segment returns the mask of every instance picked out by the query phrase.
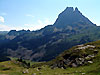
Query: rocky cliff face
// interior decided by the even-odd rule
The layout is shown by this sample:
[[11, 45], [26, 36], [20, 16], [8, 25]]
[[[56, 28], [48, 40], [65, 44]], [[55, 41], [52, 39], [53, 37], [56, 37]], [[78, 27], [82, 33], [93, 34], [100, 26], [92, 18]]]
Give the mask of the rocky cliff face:
[[53, 61], [53, 65], [52, 63], [51, 68], [57, 68], [55, 67], [61, 68], [76, 67], [82, 66], [85, 65], [92, 64], [96, 62], [95, 59], [96, 61], [99, 55], [100, 57], [99, 50], [100, 49], [98, 45], [99, 43], [100, 45], [100, 41], [95, 41], [97, 42], [94, 42], [86, 44], [82, 45], [84, 44], [80, 45], [78, 45], [74, 47], [73, 47], [70, 49], [66, 51], [65, 51], [61, 54], [55, 59]]

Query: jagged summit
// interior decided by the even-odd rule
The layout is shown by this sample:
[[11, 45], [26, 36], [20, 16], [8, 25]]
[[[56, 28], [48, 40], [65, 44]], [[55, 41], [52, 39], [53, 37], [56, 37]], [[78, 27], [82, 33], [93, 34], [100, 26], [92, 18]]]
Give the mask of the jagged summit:
[[60, 13], [55, 23], [54, 22], [54, 26], [59, 27], [57, 28], [65, 27], [69, 25], [73, 25], [72, 26], [75, 24], [85, 25], [90, 26], [94, 26], [94, 24], [87, 18], [83, 15], [82, 14], [78, 9], [76, 6], [75, 10], [73, 7], [68, 7], [61, 13]]
[[72, 12], [74, 11], [74, 8], [72, 7], [68, 7], [63, 11], [67, 11]]
[[64, 11], [72, 12], [79, 11], [77, 7], [75, 9], [72, 7], [67, 7]]
[[76, 6], [75, 11], [79, 11], [77, 7]]

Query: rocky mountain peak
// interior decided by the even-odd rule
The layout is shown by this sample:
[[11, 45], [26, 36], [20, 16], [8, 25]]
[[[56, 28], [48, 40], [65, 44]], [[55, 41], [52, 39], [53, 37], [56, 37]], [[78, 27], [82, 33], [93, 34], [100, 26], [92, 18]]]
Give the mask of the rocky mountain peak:
[[74, 8], [72, 7], [68, 7], [63, 11], [73, 12], [74, 10]]
[[56, 28], [60, 28], [64, 27], [64, 28], [68, 26], [69, 25], [74, 26], [72, 25], [76, 26], [74, 25], [80, 25], [85, 26], [83, 25], [88, 26], [94, 26], [94, 24], [87, 18], [83, 15], [82, 14], [78, 9], [76, 6], [75, 11], [73, 7], [68, 7], [61, 13], [60, 13], [56, 21], [55, 20], [54, 26], [58, 27]]
[[79, 11], [77, 7], [76, 6], [75, 11]]

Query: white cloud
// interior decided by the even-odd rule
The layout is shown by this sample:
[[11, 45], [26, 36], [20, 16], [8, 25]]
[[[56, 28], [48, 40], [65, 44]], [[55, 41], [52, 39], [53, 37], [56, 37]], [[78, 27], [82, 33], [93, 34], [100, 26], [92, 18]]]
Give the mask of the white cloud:
[[4, 17], [0, 16], [0, 22], [3, 23], [4, 23]]
[[30, 17], [34, 18], [34, 16], [30, 14], [25, 15], [28, 17]]
[[27, 29], [33, 30], [32, 27], [28, 27], [26, 26], [22, 27], [20, 26], [8, 25], [0, 24], [0, 31], [4, 31], [17, 30], [23, 30], [21, 29], [29, 30]]
[[26, 30], [30, 29], [31, 30], [37, 30], [42, 28], [48, 25], [52, 24], [52, 23], [49, 19], [46, 19], [42, 20], [38, 20], [37, 23], [33, 24], [27, 24], [27, 23], [23, 25], [25, 26], [12, 25], [8, 25], [0, 24], [0, 31], [4, 31], [17, 30], [22, 30], [22, 29]]
[[36, 29], [40, 29], [48, 25], [50, 25], [54, 23], [52, 22], [47, 18], [44, 19], [46, 20], [41, 21], [43, 20], [38, 20], [38, 27], [37, 25]]
[[8, 31], [13, 29], [13, 27], [10, 27], [6, 25], [0, 24], [0, 31]]
[[5, 15], [4, 16], [8, 14], [6, 13], [1, 13], [1, 15]]
[[48, 19], [47, 18], [43, 20], [38, 20], [36, 24], [24, 24], [27, 29], [33, 30], [37, 30], [42, 28], [53, 23], [54, 22], [52, 22]]

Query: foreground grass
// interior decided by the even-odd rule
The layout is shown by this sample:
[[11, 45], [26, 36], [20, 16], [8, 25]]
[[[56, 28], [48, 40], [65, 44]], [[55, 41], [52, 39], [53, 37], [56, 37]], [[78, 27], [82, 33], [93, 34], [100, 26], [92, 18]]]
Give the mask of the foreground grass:
[[[93, 60], [93, 63], [92, 64], [88, 64], [84, 66], [82, 66], [75, 68], [71, 68], [63, 69], [59, 68], [51, 69], [48, 65], [41, 62], [31, 62], [31, 65], [35, 65], [35, 68], [29, 68], [29, 69], [22, 67], [24, 66], [19, 65], [14, 62], [15, 59], [13, 59], [10, 61], [0, 62], [0, 75], [100, 75], [100, 41], [95, 41], [97, 42], [89, 43], [90, 44], [95, 45], [97, 50], [99, 51], [99, 52]], [[28, 70], [28, 73], [25, 73], [25, 74], [22, 72], [26, 70]], [[39, 70], [36, 68], [41, 68], [41, 70]], [[31, 61], [26, 61], [29, 62]], [[87, 51], [88, 53], [88, 50]], [[38, 64], [38, 67], [37, 66]]]
[[22, 67], [14, 63], [12, 62], [14, 61], [6, 61], [4, 62], [0, 62], [0, 75], [5, 75], [3, 74], [8, 75], [32, 75], [32, 74], [36, 75], [34, 74], [39, 75], [100, 75], [100, 63], [99, 62], [91, 64], [85, 66], [77, 67], [79, 68], [74, 68], [60, 69], [61, 68], [52, 69], [46, 65], [40, 67], [43, 68], [41, 70], [37, 70], [37, 68], [30, 68], [28, 69], [29, 73], [23, 74], [23, 72], [22, 74], [23, 70], [27, 70], [27, 68]]

